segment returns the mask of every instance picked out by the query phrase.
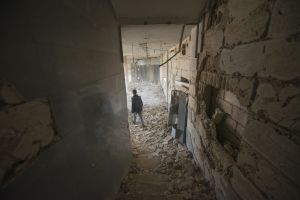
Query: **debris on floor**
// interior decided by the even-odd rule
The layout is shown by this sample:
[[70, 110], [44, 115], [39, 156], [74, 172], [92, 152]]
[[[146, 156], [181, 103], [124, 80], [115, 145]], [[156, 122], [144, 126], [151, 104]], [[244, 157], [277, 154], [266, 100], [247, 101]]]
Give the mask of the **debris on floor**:
[[[134, 125], [129, 119], [129, 128], [131, 133], [131, 137], [133, 160], [128, 176], [124, 179], [116, 199], [119, 200], [154, 200], [167, 199], [178, 200], [183, 199], [204, 200], [215, 199], [214, 193], [196, 166], [193, 160], [192, 154], [188, 151], [186, 147], [170, 136], [170, 129], [167, 125], [167, 109], [165, 103], [160, 103], [160, 105], [146, 104], [144, 107], [143, 115], [146, 127], [142, 128], [140, 124]], [[153, 87], [145, 85], [144, 91], [150, 91], [149, 87]], [[147, 94], [143, 93], [142, 100], [147, 99]], [[162, 93], [158, 89], [157, 93]]]

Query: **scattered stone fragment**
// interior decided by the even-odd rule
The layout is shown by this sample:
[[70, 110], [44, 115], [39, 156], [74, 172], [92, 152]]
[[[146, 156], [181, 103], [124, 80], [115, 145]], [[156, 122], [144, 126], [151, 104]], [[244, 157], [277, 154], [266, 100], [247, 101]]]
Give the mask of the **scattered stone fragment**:
[[200, 172], [195, 168], [192, 156], [185, 146], [181, 144], [178, 140], [171, 137], [170, 129], [166, 126], [167, 122], [167, 113], [166, 106], [161, 102], [162, 96], [161, 91], [158, 87], [142, 84], [142, 87], [137, 91], [144, 90], [153, 92], [150, 96], [156, 96], [156, 100], [161, 104], [152, 103], [153, 99], [149, 100], [148, 97], [142, 94], [142, 98], [146, 104], [144, 107], [143, 116], [147, 127], [143, 129], [138, 125], [134, 125], [129, 119], [129, 127], [131, 134], [131, 139], [133, 156], [133, 162], [128, 175], [123, 181], [121, 187], [117, 196], [117, 200], [131, 199], [132, 200], [151, 199], [155, 200], [166, 199], [178, 200], [191, 199], [196, 200], [203, 199], [201, 200], [216, 199]]

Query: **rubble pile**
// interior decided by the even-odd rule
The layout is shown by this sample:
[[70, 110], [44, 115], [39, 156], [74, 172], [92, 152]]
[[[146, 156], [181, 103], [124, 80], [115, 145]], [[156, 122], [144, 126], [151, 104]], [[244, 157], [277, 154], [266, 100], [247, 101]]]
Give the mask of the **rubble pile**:
[[29, 166], [36, 156], [45, 148], [54, 142], [57, 138], [55, 131], [53, 127], [53, 123], [50, 106], [47, 99], [41, 99], [25, 102], [24, 98], [18, 93], [14, 86], [5, 81], [0, 81], [0, 186], [4, 186], [9, 182], [15, 178], [17, 174], [21, 173], [25, 168]]
[[[205, 200], [210, 199], [215, 199], [214, 193], [209, 186], [194, 163], [192, 155], [185, 146], [179, 143], [177, 139], [173, 139], [170, 134], [170, 129], [167, 125], [167, 108], [163, 103], [157, 106], [149, 105], [145, 105], [143, 114], [146, 127], [142, 128], [140, 124], [133, 124], [129, 119], [129, 126], [131, 134], [132, 151], [133, 155], [133, 161], [128, 176], [124, 179], [117, 197], [118, 200], [133, 199], [137, 199], [141, 200], [148, 199], [193, 199], [201, 199]], [[148, 98], [144, 93], [143, 99]]]

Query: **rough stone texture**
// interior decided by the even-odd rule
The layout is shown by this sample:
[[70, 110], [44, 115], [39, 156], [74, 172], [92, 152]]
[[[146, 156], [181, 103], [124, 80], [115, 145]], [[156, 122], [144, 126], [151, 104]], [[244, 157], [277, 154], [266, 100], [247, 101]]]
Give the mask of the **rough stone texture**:
[[248, 113], [244, 111], [243, 110], [236, 107], [233, 107], [232, 114], [231, 113], [232, 118], [236, 120], [237, 122], [243, 126], [247, 126], [246, 125], [248, 121]]
[[[7, 184], [11, 179], [15, 178], [16, 174], [22, 172], [38, 154], [41, 151], [55, 141], [56, 137], [53, 121], [48, 100], [44, 99], [40, 100], [36, 100], [21, 104], [13, 107], [5, 108], [0, 111], [0, 168], [5, 171], [5, 180], [3, 180], [2, 184]], [[13, 101], [9, 101], [10, 104]]]
[[205, 43], [205, 48], [210, 55], [215, 55], [219, 52], [223, 42], [223, 31], [221, 30], [215, 29], [211, 29], [206, 32], [205, 40], [204, 45]]
[[[285, 40], [274, 40], [266, 42], [259, 42], [242, 45], [236, 47], [231, 50], [225, 49], [222, 51], [220, 61], [220, 69], [224, 71], [229, 74], [238, 73], [244, 76], [248, 76], [252, 77], [256, 73], [263, 77], [268, 77], [270, 76], [282, 80], [289, 80], [297, 77], [300, 72], [297, 63], [299, 63], [299, 46], [297, 42], [292, 42], [290, 43]], [[290, 73], [293, 71], [295, 73]], [[286, 66], [283, 68], [282, 66]]]
[[265, 56], [263, 53], [265, 47], [264, 42], [260, 42], [258, 43], [253, 43], [245, 45], [242, 45], [238, 46], [231, 50], [232, 49], [224, 49], [221, 53], [220, 66], [219, 64], [220, 69], [224, 71], [229, 74], [238, 73], [244, 76], [252, 76], [256, 73], [260, 73], [264, 71], [264, 60]]
[[245, 131], [245, 127], [241, 126], [243, 125], [238, 124], [236, 128], [236, 132], [239, 137], [242, 137]]
[[231, 183], [233, 187], [237, 193], [242, 199], [249, 200], [256, 199], [261, 200], [265, 199], [262, 194], [258, 191], [258, 189], [254, 187], [252, 183], [245, 177], [237, 167], [233, 167], [233, 171], [232, 169], [233, 174], [230, 180]]
[[242, 1], [236, 0], [229, 0], [228, 3], [229, 16], [228, 25], [226, 26], [224, 35], [225, 37], [225, 44], [230, 46], [235, 44], [244, 43], [256, 40], [263, 36], [267, 27], [267, 23], [269, 18], [268, 5], [268, 0], [246, 0]]
[[246, 131], [244, 135], [244, 139], [255, 149], [261, 154], [270, 162], [279, 169], [288, 177], [296, 183], [299, 184], [300, 182], [300, 176], [298, 172], [300, 165], [300, 159], [294, 159], [300, 157], [300, 149], [299, 145], [295, 143], [286, 135], [286, 131], [282, 130], [275, 126], [275, 127], [270, 124], [265, 123], [258, 121], [253, 121], [246, 127]]
[[224, 177], [225, 176], [220, 175], [218, 172], [214, 171], [212, 172], [215, 183], [215, 187], [217, 198], [218, 199], [226, 199], [235, 200], [239, 200], [240, 198], [236, 193], [232, 187]]
[[290, 130], [294, 130], [295, 131], [299, 129], [293, 125], [298, 121], [297, 117], [299, 113], [299, 95], [298, 91], [295, 87], [291, 85], [287, 85], [286, 87], [275, 89], [271, 84], [267, 83], [259, 84], [257, 91], [256, 98], [251, 109], [255, 112], [264, 114], [264, 116], [268, 118], [282, 126]]
[[242, 78], [239, 82], [237, 89], [235, 92], [239, 101], [241, 105], [245, 106], [249, 106], [251, 99], [251, 98], [253, 94], [254, 81], [246, 78]]
[[222, 120], [224, 116], [224, 114], [220, 109], [216, 109], [216, 110], [213, 116], [212, 115], [212, 120], [215, 124], [219, 124]]
[[266, 160], [248, 144], [244, 143], [243, 142], [242, 147], [237, 160], [239, 167], [243, 169], [254, 184], [264, 192], [264, 194], [268, 196], [268, 198], [281, 200], [282, 199], [299, 199], [300, 195], [300, 192], [295, 185], [278, 170], [276, 166], [272, 166], [272, 164]]
[[[192, 140], [194, 158], [201, 169], [205, 177], [215, 188], [217, 199], [299, 199], [300, 190], [299, 165], [300, 140], [299, 130], [300, 124], [299, 117], [299, 96], [300, 92], [299, 87], [299, 34], [300, 14], [297, 10], [300, 2], [291, 0], [285, 1], [248, 0], [244, 1], [229, 0], [227, 1], [216, 1], [210, 8], [201, 24], [205, 24], [202, 34], [205, 41], [199, 41], [203, 48], [199, 53], [198, 70], [195, 81], [191, 82], [195, 88], [190, 94], [189, 107], [195, 117], [188, 117], [188, 127]], [[211, 113], [215, 113], [219, 109], [224, 112], [224, 116], [220, 123], [215, 116], [210, 119]]]
[[228, 102], [221, 99], [218, 99], [218, 106], [226, 113], [231, 114], [232, 112], [232, 104], [228, 103]]

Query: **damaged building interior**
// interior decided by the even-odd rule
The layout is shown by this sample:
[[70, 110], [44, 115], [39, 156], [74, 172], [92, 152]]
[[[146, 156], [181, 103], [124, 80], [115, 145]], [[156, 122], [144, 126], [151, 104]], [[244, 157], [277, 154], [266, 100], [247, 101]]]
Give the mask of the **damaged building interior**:
[[[0, 88], [0, 200], [83, 200], [172, 200], [300, 200], [300, 0], [88, 0], [12, 0], [1, 3]], [[141, 119], [133, 123], [131, 109], [133, 88], [143, 100], [142, 114], [145, 127], [141, 126]]]

